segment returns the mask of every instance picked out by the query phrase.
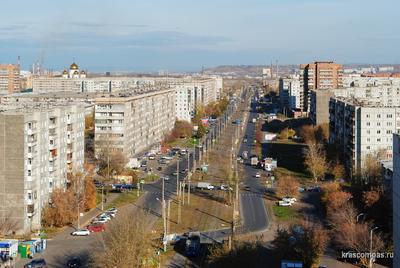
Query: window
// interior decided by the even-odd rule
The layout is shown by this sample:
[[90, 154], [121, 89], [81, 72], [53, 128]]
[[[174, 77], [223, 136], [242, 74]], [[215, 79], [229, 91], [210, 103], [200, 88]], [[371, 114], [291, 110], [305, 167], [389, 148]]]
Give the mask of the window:
[[377, 126], [381, 126], [381, 123], [379, 122], [377, 122]]
[[382, 132], [379, 130], [377, 130], [377, 134], [380, 134]]
[[370, 122], [367, 122], [366, 125], [369, 126], [370, 126]]
[[377, 114], [377, 118], [381, 118], [381, 115], [379, 114]]
[[387, 118], [392, 118], [392, 114], [387, 114]]
[[366, 146], [366, 149], [369, 150], [370, 148], [370, 146]]
[[377, 138], [377, 142], [381, 142], [381, 138]]

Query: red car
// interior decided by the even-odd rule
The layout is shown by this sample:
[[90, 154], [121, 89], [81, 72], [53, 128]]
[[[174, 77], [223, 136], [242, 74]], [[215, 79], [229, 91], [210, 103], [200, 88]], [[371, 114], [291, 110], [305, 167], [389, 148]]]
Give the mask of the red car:
[[87, 226], [87, 229], [91, 232], [101, 232], [105, 231], [105, 224], [95, 224]]

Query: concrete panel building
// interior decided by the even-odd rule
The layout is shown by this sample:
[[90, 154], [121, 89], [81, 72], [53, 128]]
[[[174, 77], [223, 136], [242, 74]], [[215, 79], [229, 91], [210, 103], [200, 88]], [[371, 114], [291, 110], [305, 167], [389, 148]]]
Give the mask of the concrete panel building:
[[12, 93], [21, 91], [21, 81], [20, 70], [20, 66], [16, 64], [0, 64], [0, 93]]
[[334, 96], [334, 91], [332, 90], [311, 90], [310, 93], [310, 111], [309, 116], [313, 124], [316, 125], [322, 124], [329, 123], [329, 104], [330, 98]]
[[95, 149], [97, 154], [101, 151], [104, 146], [110, 146], [111, 150], [119, 151], [129, 158], [136, 156], [156, 144], [161, 142], [165, 135], [173, 129], [176, 120], [175, 105], [175, 89], [163, 89], [141, 94], [114, 96], [110, 95], [95, 99]]
[[291, 110], [299, 109], [304, 111], [304, 92], [300, 85], [300, 78], [297, 74], [296, 76], [281, 78], [279, 80], [279, 92], [280, 102], [282, 109]]
[[330, 126], [330, 142], [339, 144], [344, 156], [346, 169], [352, 173], [359, 173], [364, 163], [366, 157], [379, 151], [384, 151], [386, 159], [391, 159], [393, 146], [392, 135], [395, 133], [400, 133], [400, 107], [391, 105], [379, 99], [359, 99], [336, 97], [330, 99], [329, 108], [330, 118], [329, 122]]
[[69, 175], [73, 172], [82, 169], [84, 160], [84, 107], [72, 103], [52, 105], [48, 103], [25, 103], [23, 104], [0, 104], [0, 217], [4, 217], [17, 222], [17, 231], [21, 233], [39, 229], [41, 224], [41, 215], [42, 209], [49, 201], [50, 195], [55, 188], [67, 186]]
[[301, 87], [304, 91], [304, 106], [306, 111], [309, 111], [310, 107], [309, 103], [310, 99], [309, 94], [310, 90], [320, 90], [338, 88], [342, 88], [343, 84], [342, 79], [343, 73], [343, 69], [342, 65], [335, 63], [331, 61], [323, 62], [317, 62], [319, 61], [313, 63], [300, 65], [300, 79]]

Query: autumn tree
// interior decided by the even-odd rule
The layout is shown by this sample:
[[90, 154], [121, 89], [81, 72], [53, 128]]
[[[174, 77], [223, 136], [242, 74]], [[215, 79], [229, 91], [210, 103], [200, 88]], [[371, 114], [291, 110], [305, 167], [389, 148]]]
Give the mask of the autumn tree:
[[97, 157], [98, 161], [98, 165], [99, 169], [98, 173], [103, 177], [108, 179], [108, 175], [113, 176], [113, 174], [120, 175], [124, 169], [128, 162], [128, 160], [126, 156], [120, 151], [114, 151], [109, 148], [106, 146], [100, 149], [100, 153]]
[[316, 184], [319, 178], [320, 180], [325, 173], [327, 168], [327, 164], [325, 152], [322, 145], [314, 143], [308, 142], [307, 143], [307, 147], [304, 152], [305, 156], [305, 166], [306, 164], [308, 170], [312, 175], [314, 179], [314, 180]]
[[285, 197], [289, 196], [290, 197], [294, 197], [298, 196], [299, 183], [294, 177], [288, 176], [283, 176], [278, 178], [276, 189], [276, 193], [278, 197]]
[[288, 228], [279, 229], [272, 244], [278, 259], [293, 259], [300, 260], [307, 267], [313, 267], [317, 264], [326, 247], [328, 239], [326, 230], [323, 229], [321, 225], [304, 221], [298, 225], [293, 225]]
[[335, 162], [331, 167], [331, 172], [335, 179], [335, 180], [339, 180], [344, 178], [346, 173], [345, 174], [345, 169], [343, 165], [337, 162]]
[[94, 171], [94, 167], [93, 165], [85, 164], [85, 169], [87, 173], [84, 179], [84, 209], [87, 211], [95, 207], [96, 207], [96, 198], [97, 192], [94, 183], [93, 179]]
[[95, 262], [94, 267], [111, 268], [117, 267], [121, 268], [142, 267], [147, 267], [146, 264], [154, 254], [152, 249], [150, 233], [148, 230], [149, 222], [149, 216], [143, 212], [130, 213], [126, 212], [121, 212], [118, 217], [109, 223], [109, 225], [103, 235], [101, 243], [105, 250], [95, 254]]
[[42, 225], [49, 227], [61, 227], [71, 223], [75, 220], [77, 216], [75, 204], [76, 203], [74, 195], [72, 191], [66, 191], [59, 189], [54, 189], [51, 195], [51, 202], [43, 208], [42, 217]]
[[289, 128], [285, 128], [280, 132], [279, 137], [282, 139], [288, 139], [293, 137], [296, 133], [293, 129]]
[[372, 187], [380, 187], [383, 185], [381, 172], [381, 168], [379, 160], [383, 159], [385, 157], [383, 151], [378, 151], [374, 153], [367, 154], [361, 168], [360, 176], [363, 183], [367, 183]]

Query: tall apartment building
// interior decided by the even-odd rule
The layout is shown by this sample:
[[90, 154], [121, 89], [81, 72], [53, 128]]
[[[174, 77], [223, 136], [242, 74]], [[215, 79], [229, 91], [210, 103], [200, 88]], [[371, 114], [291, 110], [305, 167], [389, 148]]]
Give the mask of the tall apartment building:
[[34, 103], [14, 104], [0, 105], [0, 217], [4, 217], [16, 222], [17, 232], [22, 233], [39, 229], [41, 224], [41, 217], [42, 209], [49, 201], [50, 194], [57, 187], [65, 187], [72, 172], [80, 170], [83, 166], [84, 158], [84, 131], [85, 125], [84, 108], [79, 105], [68, 103], [64, 104]]
[[310, 100], [310, 109], [309, 116], [311, 120], [314, 125], [318, 125], [322, 124], [329, 123], [329, 104], [330, 98], [334, 96], [334, 90], [312, 90], [309, 92]]
[[310, 90], [323, 90], [335, 88], [341, 88], [343, 84], [342, 82], [343, 70], [342, 65], [331, 62], [333, 61], [321, 62], [316, 61], [316, 62], [308, 64], [304, 64], [300, 65], [300, 85], [304, 92], [304, 98], [305, 102], [304, 107], [306, 111], [309, 111], [309, 94]]
[[104, 146], [110, 146], [111, 150], [116, 150], [120, 151], [128, 158], [132, 157], [161, 142], [165, 135], [173, 129], [176, 120], [175, 107], [175, 89], [163, 89], [142, 94], [118, 96], [108, 96], [95, 99], [95, 150], [97, 155]]
[[0, 93], [10, 93], [17, 92], [21, 91], [20, 65], [8, 64], [0, 64]]
[[[220, 98], [220, 93], [222, 88], [218, 89], [218, 85], [214, 79], [197, 79], [193, 81], [185, 81], [184, 83], [180, 84], [174, 86], [176, 94], [176, 119], [181, 120], [190, 121], [193, 116], [198, 105], [206, 105], [216, 101]], [[219, 85], [222, 87], [222, 83]]]
[[281, 107], [287, 109], [292, 110], [299, 109], [303, 110], [304, 106], [304, 97], [302, 88], [300, 86], [300, 77], [297, 75], [295, 75], [291, 77], [280, 78], [279, 81], [279, 94]]
[[382, 150], [386, 153], [386, 158], [391, 159], [392, 155], [393, 144], [392, 137], [393, 133], [400, 133], [400, 106], [394, 106], [379, 99], [362, 99], [336, 97], [330, 99], [329, 107], [330, 121], [329, 119], [330, 129], [330, 142], [334, 142], [339, 144], [344, 155], [346, 169], [352, 173], [359, 173], [368, 154], [373, 154]]
[[392, 189], [393, 193], [392, 197], [393, 209], [393, 234], [394, 252], [393, 267], [400, 267], [400, 136], [396, 134], [393, 137], [393, 174], [392, 185], [393, 185]]

